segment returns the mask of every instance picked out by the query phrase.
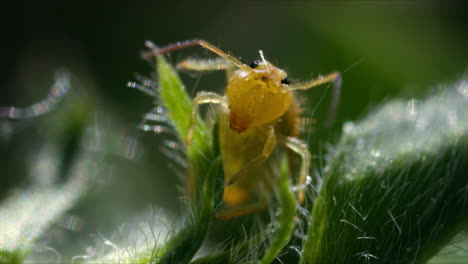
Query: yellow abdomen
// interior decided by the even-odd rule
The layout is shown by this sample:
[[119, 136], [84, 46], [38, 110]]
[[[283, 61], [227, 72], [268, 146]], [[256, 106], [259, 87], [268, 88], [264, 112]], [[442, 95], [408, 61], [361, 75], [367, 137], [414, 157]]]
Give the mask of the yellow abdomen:
[[[233, 176], [261, 154], [267, 138], [269, 129], [267, 125], [251, 127], [242, 133], [237, 133], [229, 128], [229, 114], [225, 112], [221, 112], [219, 118], [219, 138], [225, 177], [225, 182], [229, 182]], [[223, 198], [225, 204], [231, 207], [235, 207], [269, 194], [271, 192], [273, 180], [271, 178], [273, 174], [270, 166], [270, 162], [264, 162], [250, 169], [236, 181], [231, 185], [225, 187]]]

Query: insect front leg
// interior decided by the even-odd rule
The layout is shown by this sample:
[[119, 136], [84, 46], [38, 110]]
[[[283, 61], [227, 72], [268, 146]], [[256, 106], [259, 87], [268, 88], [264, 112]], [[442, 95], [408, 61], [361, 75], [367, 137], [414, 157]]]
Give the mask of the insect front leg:
[[269, 128], [268, 136], [262, 151], [262, 154], [251, 161], [243, 168], [232, 177], [226, 185], [227, 186], [231, 185], [235, 182], [249, 170], [254, 167], [265, 161], [272, 153], [276, 146], [277, 141], [276, 138], [275, 131], [273, 127]]
[[190, 40], [179, 42], [162, 47], [158, 47], [148, 40], [146, 43], [147, 47], [152, 50], [148, 52], [145, 52], [141, 55], [146, 59], [151, 59], [156, 56], [159, 55], [172, 52], [181, 49], [198, 45], [214, 53], [239, 68], [243, 67], [242, 62], [236, 58], [224, 52], [215, 46], [206, 41], [198, 39]]
[[175, 68], [190, 71], [200, 71], [204, 72], [211, 71], [222, 71], [222, 70], [226, 71], [227, 76], [228, 80], [232, 74], [236, 69], [234, 65], [222, 58], [210, 59], [196, 59], [190, 58], [179, 62]]
[[187, 146], [189, 146], [193, 137], [193, 135], [195, 127], [195, 121], [198, 114], [198, 108], [200, 104], [208, 104], [206, 103], [215, 104], [219, 104], [225, 108], [228, 108], [228, 103], [226, 98], [216, 93], [210, 92], [205, 92], [204, 91], [197, 93], [197, 94], [193, 100], [192, 103], [191, 113], [190, 117], [189, 124], [186, 141]]
[[304, 188], [305, 188], [304, 184], [307, 178], [310, 164], [311, 156], [306, 144], [302, 141], [294, 137], [286, 137], [286, 146], [290, 149], [296, 153], [301, 157], [302, 161], [300, 169], [300, 173], [298, 181], [299, 190], [298, 191], [298, 200], [301, 204], [304, 200]]
[[211, 59], [196, 59], [190, 58], [182, 61], [177, 64], [175, 68], [180, 69], [192, 71], [209, 71], [226, 70], [230, 70], [234, 69], [233, 65], [221, 58]]

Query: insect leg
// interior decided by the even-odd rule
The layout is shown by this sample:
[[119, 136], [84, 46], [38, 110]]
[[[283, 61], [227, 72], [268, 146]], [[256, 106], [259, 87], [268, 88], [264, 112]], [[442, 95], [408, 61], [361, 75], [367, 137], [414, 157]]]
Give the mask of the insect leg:
[[304, 200], [304, 188], [303, 186], [307, 178], [310, 163], [311, 155], [308, 149], [306, 144], [302, 141], [294, 137], [287, 137], [286, 140], [286, 146], [290, 149], [296, 153], [301, 157], [302, 161], [299, 178], [298, 180], [298, 184], [300, 187], [298, 193], [298, 200], [301, 204]]
[[235, 182], [250, 169], [256, 166], [264, 161], [270, 156], [274, 149], [276, 145], [276, 137], [275, 132], [273, 127], [270, 127], [270, 129], [268, 133], [268, 137], [262, 151], [262, 154], [251, 161], [243, 168], [235, 174], [234, 175], [229, 181], [226, 185], [227, 187]]
[[335, 82], [335, 85], [341, 83], [341, 76], [339, 72], [333, 72], [324, 76], [320, 75], [320, 76], [314, 79], [305, 82], [299, 83], [290, 84], [288, 88], [290, 90], [307, 90], [314, 87], [327, 83], [331, 82]]
[[318, 86], [322, 84], [333, 82], [334, 84], [332, 99], [330, 106], [329, 114], [327, 120], [326, 126], [330, 126], [335, 121], [336, 117], [336, 113], [338, 109], [339, 101], [341, 90], [341, 86], [342, 80], [340, 72], [333, 72], [329, 74], [324, 76], [319, 76], [318, 78], [307, 81], [302, 83], [298, 83], [289, 85], [289, 90], [307, 90], [314, 87]]
[[156, 56], [159, 55], [172, 52], [181, 49], [198, 45], [216, 54], [227, 61], [233, 64], [239, 68], [243, 66], [242, 62], [236, 58], [226, 53], [219, 49], [215, 46], [203, 40], [198, 39], [189, 40], [175, 43], [160, 48], [155, 46], [152, 42], [147, 41], [146, 45], [151, 49], [151, 51], [142, 53], [143, 59], [151, 59]]
[[178, 69], [180, 69], [192, 71], [207, 71], [226, 70], [230, 70], [233, 68], [232, 64], [221, 58], [211, 59], [195, 59], [189, 58], [178, 63], [176, 67]]
[[193, 98], [189, 124], [186, 141], [187, 146], [190, 145], [193, 135], [195, 127], [195, 122], [198, 112], [198, 106], [201, 104], [205, 104], [209, 103], [214, 104], [219, 104], [226, 108], [228, 108], [228, 103], [225, 97], [222, 96], [216, 93], [210, 92], [205, 92], [204, 91], [197, 93], [197, 94], [194, 99]]

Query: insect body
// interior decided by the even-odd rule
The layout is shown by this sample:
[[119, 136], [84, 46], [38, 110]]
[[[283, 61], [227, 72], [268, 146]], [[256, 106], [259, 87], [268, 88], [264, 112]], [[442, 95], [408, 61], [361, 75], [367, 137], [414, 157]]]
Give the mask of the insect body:
[[[260, 51], [261, 60], [257, 60], [248, 65], [244, 64], [237, 59], [203, 40], [192, 40], [173, 44], [159, 48], [151, 45], [152, 51], [142, 54], [147, 58], [195, 45], [199, 45], [217, 54], [223, 60], [186, 60], [178, 64], [179, 68], [191, 70], [228, 70], [228, 81], [224, 96], [210, 92], [198, 92], [192, 102], [192, 109], [189, 129], [186, 143], [190, 144], [194, 130], [195, 121], [200, 104], [217, 104], [222, 107], [218, 114], [219, 122], [219, 137], [226, 184], [223, 198], [226, 208], [218, 213], [218, 218], [230, 218], [240, 215], [246, 214], [264, 207], [268, 204], [269, 194], [274, 186], [275, 169], [278, 165], [275, 152], [278, 146], [286, 147], [299, 155], [302, 160], [299, 177], [297, 182], [299, 186], [303, 185], [306, 179], [310, 162], [310, 154], [305, 143], [298, 139], [300, 111], [294, 92], [296, 90], [305, 90], [324, 83], [335, 81], [339, 82], [340, 75], [336, 72], [302, 83], [290, 83], [287, 73], [268, 62]], [[297, 193], [299, 202], [304, 201], [304, 192], [301, 188]], [[252, 202], [252, 197], [256, 197], [256, 201]]]

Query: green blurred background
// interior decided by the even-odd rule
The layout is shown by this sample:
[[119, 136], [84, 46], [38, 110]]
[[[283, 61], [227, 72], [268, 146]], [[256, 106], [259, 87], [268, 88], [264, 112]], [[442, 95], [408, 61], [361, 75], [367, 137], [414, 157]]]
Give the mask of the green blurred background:
[[[2, 8], [2, 60], [0, 105], [28, 105], [45, 97], [53, 81], [53, 74], [56, 69], [65, 67], [72, 73], [81, 93], [92, 102], [87, 109], [91, 113], [97, 110], [104, 112], [114, 122], [130, 136], [138, 138], [145, 150], [139, 160], [112, 159], [110, 163], [113, 169], [101, 179], [101, 183], [69, 213], [83, 219], [82, 239], [87, 243], [84, 237], [91, 233], [100, 232], [109, 235], [130, 216], [152, 204], [157, 207], [176, 208], [179, 193], [176, 184], [180, 182], [170, 165], [171, 161], [160, 152], [161, 136], [139, 133], [136, 128], [144, 113], [152, 108], [152, 98], [126, 87], [127, 82], [133, 80], [133, 73], [151, 74], [153, 66], [139, 58], [146, 39], [160, 45], [195, 38], [202, 38], [249, 63], [258, 57], [258, 49], [262, 50], [269, 61], [288, 71], [291, 80], [303, 80], [336, 70], [343, 72], [342, 96], [338, 111], [338, 120], [332, 130], [320, 133], [309, 142], [315, 151], [322, 151], [323, 145], [336, 139], [343, 121], [358, 119], [381, 102], [397, 97], [410, 98], [421, 97], [442, 83], [450, 83], [462, 77], [468, 67], [467, 2], [443, 1], [260, 1], [201, 3], [197, 2], [127, 1], [106, 3], [38, 1], [34, 3], [19, 2]], [[49, 131], [49, 125], [40, 121], [0, 143], [0, 197], [5, 197], [12, 188], [28, 185], [32, 181], [28, 175], [30, 160], [39, 154], [36, 147], [44, 141], [68, 136], [56, 131]], [[181, 74], [191, 94], [202, 89], [222, 92], [226, 79], [221, 73], [191, 75]], [[214, 57], [209, 52], [197, 47], [171, 54], [170, 60], [176, 62], [187, 57]], [[305, 109], [310, 113], [324, 93], [324, 87], [305, 92], [309, 98]], [[329, 92], [314, 116], [319, 124], [326, 119], [330, 98]], [[62, 231], [61, 237], [69, 237], [68, 231]], [[66, 123], [65, 119], [58, 119], [55, 123]]]

